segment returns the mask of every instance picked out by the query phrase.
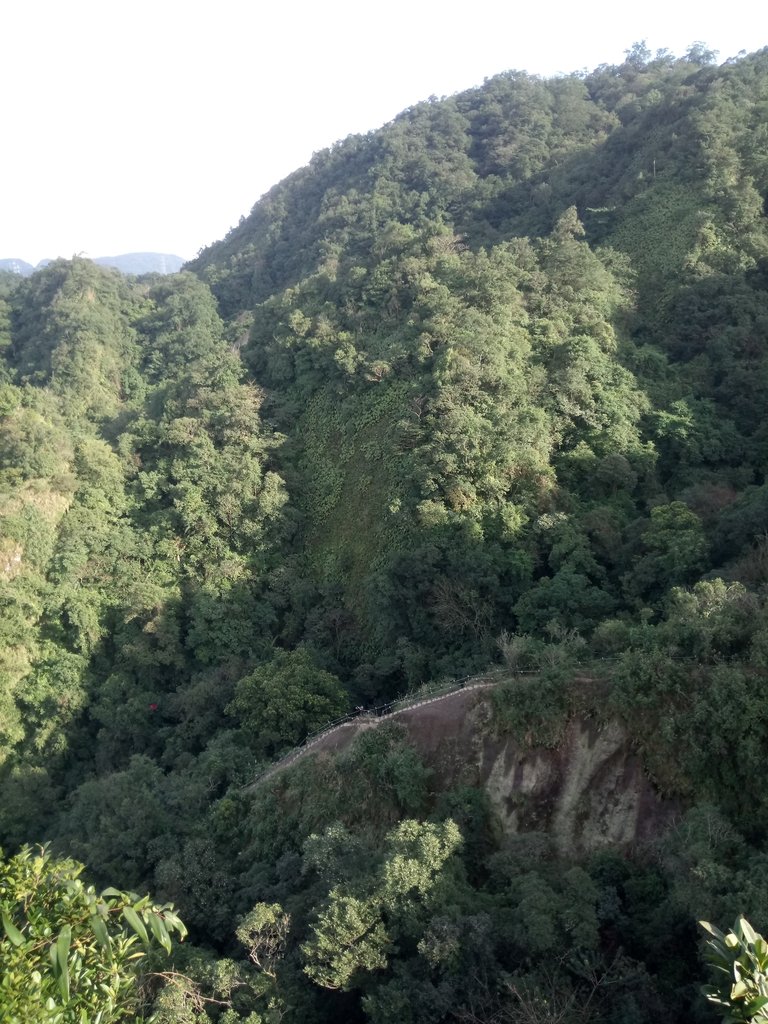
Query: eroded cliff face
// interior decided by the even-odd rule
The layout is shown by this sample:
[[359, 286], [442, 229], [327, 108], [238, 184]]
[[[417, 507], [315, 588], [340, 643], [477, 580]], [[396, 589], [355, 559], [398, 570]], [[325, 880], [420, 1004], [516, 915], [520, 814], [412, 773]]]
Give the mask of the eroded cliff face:
[[483, 744], [480, 770], [481, 778], [505, 830], [511, 833], [534, 830], [551, 834], [558, 852], [574, 856], [604, 847], [624, 847], [654, 835], [670, 820], [675, 808], [656, 794], [630, 747], [627, 735], [617, 722], [612, 722], [600, 729], [590, 722], [574, 718], [568, 724], [557, 749], [525, 748], [511, 739]]
[[657, 835], [670, 821], [678, 809], [673, 802], [660, 798], [647, 777], [624, 729], [615, 721], [603, 726], [577, 717], [568, 722], [556, 746], [539, 748], [497, 733], [492, 722], [489, 687], [458, 692], [389, 717], [406, 728], [409, 738], [434, 771], [437, 786], [463, 783], [485, 787], [505, 833], [536, 831], [549, 833], [560, 853], [574, 856], [605, 847], [625, 847]]
[[538, 747], [499, 733], [492, 719], [489, 682], [416, 705], [380, 719], [361, 717], [326, 734], [305, 753], [324, 756], [342, 753], [360, 732], [394, 721], [405, 728], [409, 739], [433, 772], [433, 784], [436, 790], [462, 784], [484, 787], [506, 834], [535, 831], [550, 835], [559, 853], [573, 857], [603, 848], [623, 848], [655, 836], [669, 824], [679, 808], [675, 802], [661, 798], [646, 775], [623, 727], [615, 721], [602, 725], [575, 716], [566, 724], [556, 744]]

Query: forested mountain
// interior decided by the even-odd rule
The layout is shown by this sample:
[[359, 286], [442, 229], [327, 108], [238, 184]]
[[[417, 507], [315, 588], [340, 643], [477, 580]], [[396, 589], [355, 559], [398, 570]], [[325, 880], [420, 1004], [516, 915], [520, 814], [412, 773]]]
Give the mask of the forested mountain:
[[[696, 919], [768, 918], [765, 848], [768, 809], [760, 779], [767, 739], [768, 427], [768, 50], [718, 66], [700, 45], [681, 58], [634, 46], [624, 64], [548, 81], [511, 71], [457, 96], [416, 105], [376, 132], [340, 142], [271, 190], [236, 229], [174, 276], [130, 279], [80, 258], [55, 262], [28, 278], [0, 277], [0, 843], [7, 854], [36, 841], [86, 863], [89, 878], [173, 900], [191, 933], [173, 961], [141, 990], [162, 1021], [418, 1024], [533, 1022], [702, 1022], [717, 1019], [701, 994]], [[525, 766], [563, 761], [567, 735], [592, 748], [604, 735], [623, 737], [667, 810], [634, 846], [600, 833], [582, 849], [565, 850], [550, 831], [546, 787], [535, 789]], [[340, 754], [309, 757], [252, 788], [260, 768], [351, 708], [378, 704], [427, 683], [479, 673], [498, 662], [506, 679], [472, 709], [472, 743], [430, 752], [395, 722], [364, 732]], [[480, 762], [509, 739], [509, 806], [502, 816]]]

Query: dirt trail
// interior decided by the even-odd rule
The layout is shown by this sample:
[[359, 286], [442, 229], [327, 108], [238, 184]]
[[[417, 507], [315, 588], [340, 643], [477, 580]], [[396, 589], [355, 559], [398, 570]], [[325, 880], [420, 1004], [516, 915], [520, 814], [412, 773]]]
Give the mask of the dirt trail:
[[[436, 791], [466, 784], [484, 789], [503, 829], [508, 835], [533, 831], [547, 833], [557, 851], [570, 856], [605, 848], [624, 848], [652, 837], [669, 826], [680, 809], [675, 801], [662, 798], [655, 790], [624, 727], [617, 721], [599, 722], [579, 715], [568, 720], [552, 746], [532, 746], [528, 741], [488, 728], [492, 715], [485, 693], [511, 676], [507, 673], [470, 679], [462, 687], [428, 696], [382, 715], [363, 714], [329, 728], [270, 767], [248, 787], [249, 792], [309, 754], [336, 754], [346, 749], [361, 732], [395, 720], [403, 725], [411, 742], [430, 769], [432, 784]], [[584, 686], [599, 683], [598, 676], [583, 672], [574, 678]]]
[[478, 677], [477, 682], [470, 682], [458, 689], [419, 700], [384, 715], [367, 714], [363, 713], [350, 721], [339, 724], [322, 733], [304, 746], [293, 751], [271, 766], [247, 788], [251, 790], [284, 769], [291, 766], [309, 754], [326, 753], [337, 753], [347, 748], [355, 737], [362, 732], [399, 718], [405, 720], [404, 724], [413, 725], [416, 719], [424, 719], [424, 724], [435, 715], [424, 716], [423, 709], [428, 706], [443, 705], [437, 718], [445, 723], [454, 723], [461, 710], [468, 702], [468, 695], [482, 689], [487, 689], [497, 685], [500, 680], [486, 677]]

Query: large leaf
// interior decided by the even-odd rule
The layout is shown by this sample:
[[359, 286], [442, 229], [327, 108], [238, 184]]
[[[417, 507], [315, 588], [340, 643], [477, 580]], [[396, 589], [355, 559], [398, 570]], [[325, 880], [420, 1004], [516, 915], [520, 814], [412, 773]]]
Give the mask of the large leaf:
[[58, 979], [58, 983], [62, 998], [65, 1004], [69, 1001], [70, 993], [69, 965], [68, 960], [71, 941], [71, 927], [64, 924], [55, 943], [59, 970]]
[[187, 936], [187, 928], [176, 914], [169, 909], [165, 908], [163, 910], [163, 916], [166, 926], [178, 932], [182, 939]]
[[149, 937], [144, 923], [134, 909], [128, 906], [123, 909], [123, 916], [127, 922], [140, 938], [146, 948], [149, 946]]
[[740, 934], [747, 943], [754, 945], [758, 937], [747, 920], [743, 917], [739, 917], [735, 930], [737, 934]]
[[731, 999], [736, 1000], [743, 999], [748, 991], [748, 986], [743, 980], [739, 980], [731, 987]]
[[17, 947], [23, 944], [25, 940], [23, 935], [10, 919], [4, 911], [2, 914], [2, 921], [4, 930], [10, 942]]
[[147, 918], [150, 928], [160, 945], [170, 954], [172, 946], [171, 940], [165, 923], [161, 917], [151, 912]]
[[90, 927], [101, 947], [107, 950], [111, 950], [111, 941], [104, 921], [99, 917], [94, 915], [90, 919]]

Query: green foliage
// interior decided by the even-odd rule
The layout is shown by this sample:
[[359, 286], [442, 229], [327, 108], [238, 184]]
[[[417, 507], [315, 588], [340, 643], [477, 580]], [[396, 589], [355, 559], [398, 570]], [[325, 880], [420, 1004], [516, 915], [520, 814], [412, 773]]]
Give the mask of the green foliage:
[[[724, 933], [710, 923], [702, 921], [700, 925], [710, 936], [706, 943], [705, 960], [717, 973], [719, 983], [704, 989], [708, 1000], [720, 1008], [722, 1019], [727, 1022], [758, 1021], [768, 1021], [768, 946], [762, 936], [755, 932], [744, 917], [739, 917], [731, 931]], [[727, 981], [720, 977], [725, 973]]]
[[627, 589], [631, 592], [656, 595], [666, 592], [670, 587], [690, 582], [700, 573], [706, 564], [707, 544], [699, 517], [681, 502], [677, 501], [651, 509], [650, 520], [642, 535], [643, 554], [626, 581]]
[[446, 864], [461, 844], [461, 836], [455, 824], [449, 820], [438, 826], [405, 819], [386, 836], [383, 861], [378, 872], [358, 894], [334, 887], [328, 895], [327, 905], [320, 911], [312, 928], [312, 939], [301, 948], [306, 961], [305, 972], [317, 984], [330, 989], [346, 989], [358, 983], [362, 974], [385, 968], [395, 938], [416, 926], [420, 905], [428, 906], [435, 897], [434, 892]]
[[66, 400], [67, 414], [71, 421], [83, 416], [99, 420], [115, 413], [126, 394], [136, 390], [139, 382], [136, 373], [138, 353], [134, 323], [143, 306], [142, 297], [119, 272], [105, 270], [84, 259], [76, 257], [69, 262], [60, 259], [28, 279], [13, 295], [13, 310], [16, 328], [10, 351], [10, 360], [22, 380], [49, 385], [54, 392]]
[[0, 861], [0, 912], [3, 920], [0, 941], [0, 1020], [11, 1022], [26, 1020], [49, 1024], [89, 1021], [100, 1024], [121, 1019], [139, 1008], [139, 977], [146, 954], [155, 943], [170, 954], [173, 932], [184, 938], [187, 930], [169, 905], [158, 906], [134, 894], [108, 889], [99, 894], [79, 878], [84, 867], [75, 861], [54, 859], [45, 848], [35, 852], [27, 846], [16, 856]]
[[280, 905], [259, 903], [255, 905], [238, 926], [236, 936], [248, 952], [249, 957], [266, 975], [274, 977], [276, 960], [280, 957], [284, 948], [291, 918], [285, 913]]
[[567, 720], [568, 709], [568, 697], [562, 674], [553, 673], [546, 676], [517, 677], [503, 682], [493, 689], [491, 696], [495, 724], [500, 731], [511, 734], [525, 744], [533, 746], [537, 745], [554, 746], [560, 739]]
[[372, 900], [363, 900], [333, 890], [330, 895], [328, 907], [319, 914], [312, 941], [305, 946], [303, 951], [308, 962], [305, 971], [314, 982], [328, 989], [347, 989], [361, 972], [372, 971], [387, 967], [387, 954], [392, 944], [381, 919], [378, 905]]
[[393, 722], [384, 724], [377, 729], [362, 733], [340, 760], [340, 770], [348, 775], [348, 799], [357, 807], [368, 808], [368, 815], [375, 816], [378, 809], [389, 814], [389, 803], [393, 803], [401, 813], [417, 813], [425, 807], [430, 775], [430, 771], [400, 725]]
[[280, 652], [254, 672], [237, 683], [234, 698], [227, 711], [236, 718], [245, 734], [250, 747], [263, 756], [270, 756], [284, 748], [295, 746], [311, 733], [343, 716], [348, 709], [348, 699], [338, 678], [318, 668], [309, 649], [301, 648], [291, 652]]

